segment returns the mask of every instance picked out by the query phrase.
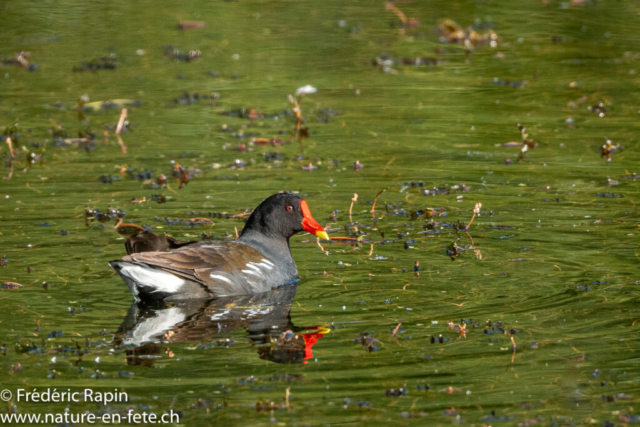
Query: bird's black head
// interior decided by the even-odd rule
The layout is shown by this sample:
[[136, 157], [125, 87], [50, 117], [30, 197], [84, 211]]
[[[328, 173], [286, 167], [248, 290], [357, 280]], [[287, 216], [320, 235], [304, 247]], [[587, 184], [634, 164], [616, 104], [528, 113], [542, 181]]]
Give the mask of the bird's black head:
[[289, 193], [278, 193], [268, 198], [257, 207], [251, 215], [243, 229], [241, 237], [245, 237], [249, 234], [258, 233], [268, 238], [274, 238], [279, 239], [283, 238], [288, 239], [295, 234], [302, 231], [307, 231], [315, 235], [324, 239], [328, 239], [328, 236], [322, 227], [313, 219], [306, 201], [300, 197]]

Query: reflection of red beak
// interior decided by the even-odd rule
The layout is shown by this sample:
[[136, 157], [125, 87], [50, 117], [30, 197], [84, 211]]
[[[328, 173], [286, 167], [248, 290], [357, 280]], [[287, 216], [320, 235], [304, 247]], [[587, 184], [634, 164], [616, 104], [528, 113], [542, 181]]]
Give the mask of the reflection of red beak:
[[305, 343], [305, 355], [303, 363], [307, 365], [307, 359], [313, 358], [312, 348], [320, 338], [322, 338], [324, 335], [320, 333], [314, 333], [302, 335]]
[[306, 201], [302, 199], [301, 204], [301, 210], [303, 215], [302, 226], [304, 230], [316, 236], [325, 240], [330, 240], [329, 236], [324, 229], [312, 216], [308, 205]]

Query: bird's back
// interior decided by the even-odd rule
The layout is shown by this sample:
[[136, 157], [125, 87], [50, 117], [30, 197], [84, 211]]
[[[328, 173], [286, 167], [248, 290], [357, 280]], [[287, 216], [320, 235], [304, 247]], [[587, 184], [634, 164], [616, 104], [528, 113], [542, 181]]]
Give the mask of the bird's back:
[[250, 246], [237, 241], [229, 242], [208, 242], [196, 243], [166, 252], [150, 252], [134, 253], [124, 257], [122, 261], [115, 261], [110, 264], [123, 278], [138, 299], [164, 299], [175, 300], [261, 293], [285, 284], [292, 279], [287, 272], [278, 267], [276, 260], [272, 260], [262, 253]]

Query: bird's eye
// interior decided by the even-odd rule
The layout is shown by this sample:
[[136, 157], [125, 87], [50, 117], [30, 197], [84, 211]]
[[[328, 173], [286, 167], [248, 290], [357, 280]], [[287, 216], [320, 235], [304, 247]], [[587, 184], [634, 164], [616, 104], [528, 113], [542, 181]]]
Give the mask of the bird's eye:
[[287, 205], [286, 208], [287, 212], [292, 212], [294, 211], [294, 207], [291, 205]]

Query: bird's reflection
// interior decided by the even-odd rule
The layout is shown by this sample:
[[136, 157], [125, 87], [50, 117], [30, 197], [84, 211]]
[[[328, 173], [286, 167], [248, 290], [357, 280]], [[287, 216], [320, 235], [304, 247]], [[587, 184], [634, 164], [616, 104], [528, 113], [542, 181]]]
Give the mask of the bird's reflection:
[[118, 331], [113, 345], [127, 347], [127, 364], [151, 366], [155, 358], [163, 352], [170, 352], [162, 344], [179, 342], [200, 341], [213, 338], [217, 335], [226, 335], [240, 328], [244, 329], [255, 346], [261, 359], [287, 364], [304, 363], [313, 356], [312, 347], [329, 329], [316, 326], [302, 328], [293, 326], [290, 316], [292, 301], [297, 289], [297, 285], [289, 285], [261, 294], [220, 298], [209, 300], [198, 300], [154, 306], [137, 303], [133, 304]]

